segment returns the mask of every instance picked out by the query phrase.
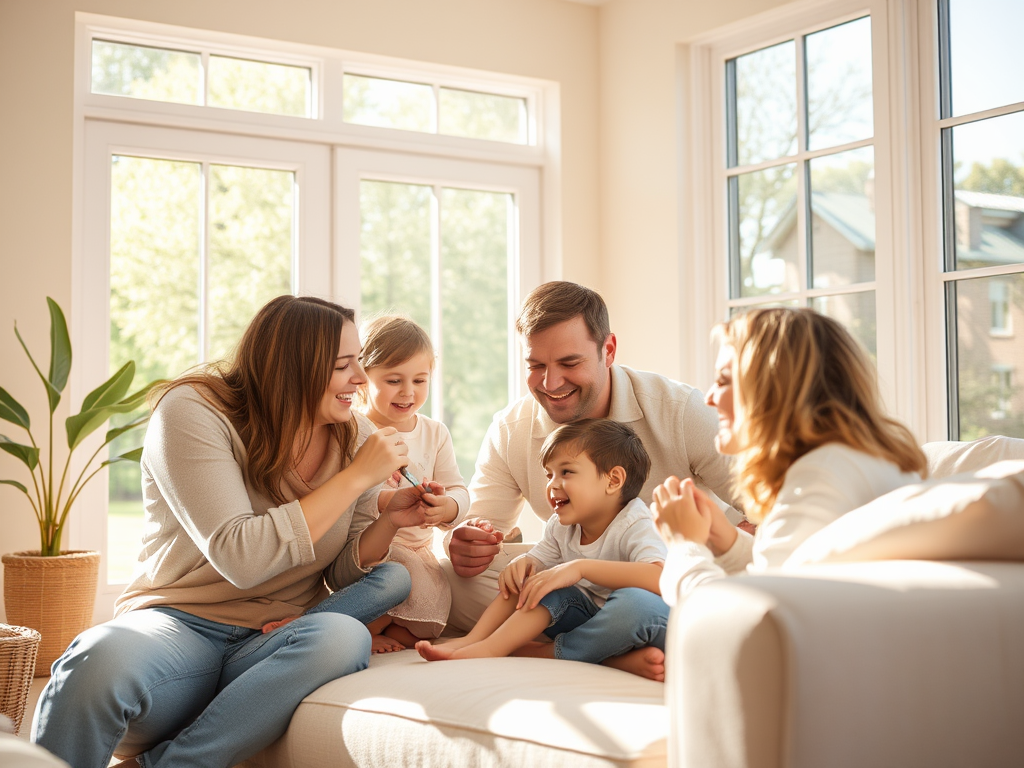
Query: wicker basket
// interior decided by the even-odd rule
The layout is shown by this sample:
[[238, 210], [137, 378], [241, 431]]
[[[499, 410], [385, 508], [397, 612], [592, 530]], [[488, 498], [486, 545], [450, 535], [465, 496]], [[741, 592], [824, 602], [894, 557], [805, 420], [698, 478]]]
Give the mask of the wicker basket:
[[42, 636], [37, 659], [37, 673], [47, 675], [53, 662], [60, 656], [75, 637], [91, 625], [97, 585], [100, 556], [99, 552], [84, 552], [70, 551], [54, 557], [41, 557], [38, 551], [7, 554], [2, 556], [4, 571], [4, 601], [7, 621], [39, 631]]
[[36, 659], [41, 637], [38, 631], [24, 627], [0, 624], [0, 714], [6, 715], [13, 721], [15, 733], [19, 731], [24, 716], [30, 688], [34, 674]]

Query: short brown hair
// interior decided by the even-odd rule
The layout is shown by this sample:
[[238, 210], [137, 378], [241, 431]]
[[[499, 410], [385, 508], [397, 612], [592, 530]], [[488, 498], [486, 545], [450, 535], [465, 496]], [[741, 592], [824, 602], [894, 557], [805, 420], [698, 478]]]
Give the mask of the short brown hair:
[[366, 370], [378, 367], [400, 365], [418, 354], [425, 353], [433, 359], [434, 351], [430, 337], [424, 329], [412, 320], [400, 315], [384, 315], [369, 319], [363, 324], [360, 335], [363, 346], [360, 358], [360, 365]]
[[541, 449], [540, 460], [545, 467], [557, 449], [573, 450], [587, 455], [602, 474], [607, 474], [616, 466], [622, 467], [627, 475], [621, 491], [620, 500], [624, 505], [639, 495], [651, 469], [651, 460], [641, 440], [634, 430], [625, 424], [609, 419], [585, 419], [560, 426], [547, 437]]
[[553, 281], [539, 285], [524, 300], [515, 325], [518, 334], [527, 337], [578, 316], [582, 318], [592, 339], [600, 348], [611, 332], [607, 307], [603, 299], [596, 291], [575, 283], [564, 281]]

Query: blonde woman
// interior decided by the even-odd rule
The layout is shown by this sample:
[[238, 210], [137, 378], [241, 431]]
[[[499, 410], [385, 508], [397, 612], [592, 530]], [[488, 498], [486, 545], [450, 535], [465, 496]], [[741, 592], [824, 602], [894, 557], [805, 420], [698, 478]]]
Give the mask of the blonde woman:
[[655, 489], [652, 509], [669, 545], [669, 555], [661, 579], [661, 592], [671, 606], [705, 580], [745, 571], [758, 572], [780, 567], [804, 540], [840, 516], [900, 486], [919, 480], [926, 470], [926, 458], [907, 428], [884, 413], [873, 366], [863, 349], [838, 322], [808, 309], [773, 308], [748, 311], [715, 329], [721, 344], [714, 381], [705, 402], [718, 410], [719, 423], [715, 446], [720, 453], [734, 456], [734, 482], [748, 519], [759, 525], [753, 535], [732, 526], [716, 506], [691, 481], [670, 477]]
[[227, 768], [247, 759], [282, 735], [298, 702], [322, 684], [367, 667], [372, 638], [366, 625], [408, 597], [411, 582], [405, 567], [385, 560], [398, 529], [422, 524], [433, 507], [446, 502], [440, 488], [383, 490], [380, 484], [408, 463], [407, 448], [394, 428], [377, 429], [353, 409], [353, 396], [366, 379], [359, 362], [360, 344], [352, 310], [313, 297], [280, 296], [262, 308], [246, 329], [232, 361], [175, 379], [158, 393], [141, 460], [147, 525], [135, 578], [117, 601], [117, 617], [78, 636], [58, 661], [40, 698], [33, 726], [33, 739], [77, 768], [106, 768], [114, 752], [146, 768], [193, 766]]

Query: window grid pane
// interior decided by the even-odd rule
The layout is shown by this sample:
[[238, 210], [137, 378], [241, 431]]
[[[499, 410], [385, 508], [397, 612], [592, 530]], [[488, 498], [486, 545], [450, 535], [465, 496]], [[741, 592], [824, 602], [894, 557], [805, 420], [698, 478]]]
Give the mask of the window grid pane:
[[[812, 306], [841, 320], [873, 355], [876, 347], [875, 276], [874, 151], [870, 141], [873, 134], [873, 100], [871, 84], [871, 19], [867, 17], [797, 36], [792, 40], [725, 62], [727, 175], [726, 179], [729, 258], [729, 311], [733, 312], [764, 304], [750, 298], [779, 296], [769, 304]], [[808, 149], [852, 144], [862, 145], [831, 155], [811, 157]], [[748, 168], [789, 154], [793, 161], [766, 168]], [[824, 294], [825, 289], [845, 288], [842, 294]], [[799, 57], [802, 68], [798, 76], [794, 64]], [[798, 111], [795, 99], [798, 95], [803, 101]]]

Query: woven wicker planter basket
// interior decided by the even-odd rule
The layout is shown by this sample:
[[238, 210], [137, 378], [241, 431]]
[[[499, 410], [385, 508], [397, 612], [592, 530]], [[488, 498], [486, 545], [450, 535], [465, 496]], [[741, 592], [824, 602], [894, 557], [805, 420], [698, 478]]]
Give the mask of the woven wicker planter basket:
[[19, 732], [25, 713], [28, 696], [36, 664], [37, 654], [41, 636], [38, 631], [24, 627], [0, 624], [0, 713], [10, 718], [14, 722], [15, 733]]
[[48, 675], [52, 664], [64, 651], [74, 638], [91, 625], [99, 569], [100, 553], [91, 551], [69, 551], [55, 557], [41, 557], [38, 551], [2, 555], [4, 570], [4, 599], [7, 622], [38, 630], [42, 636], [37, 658], [36, 671], [38, 675]]

